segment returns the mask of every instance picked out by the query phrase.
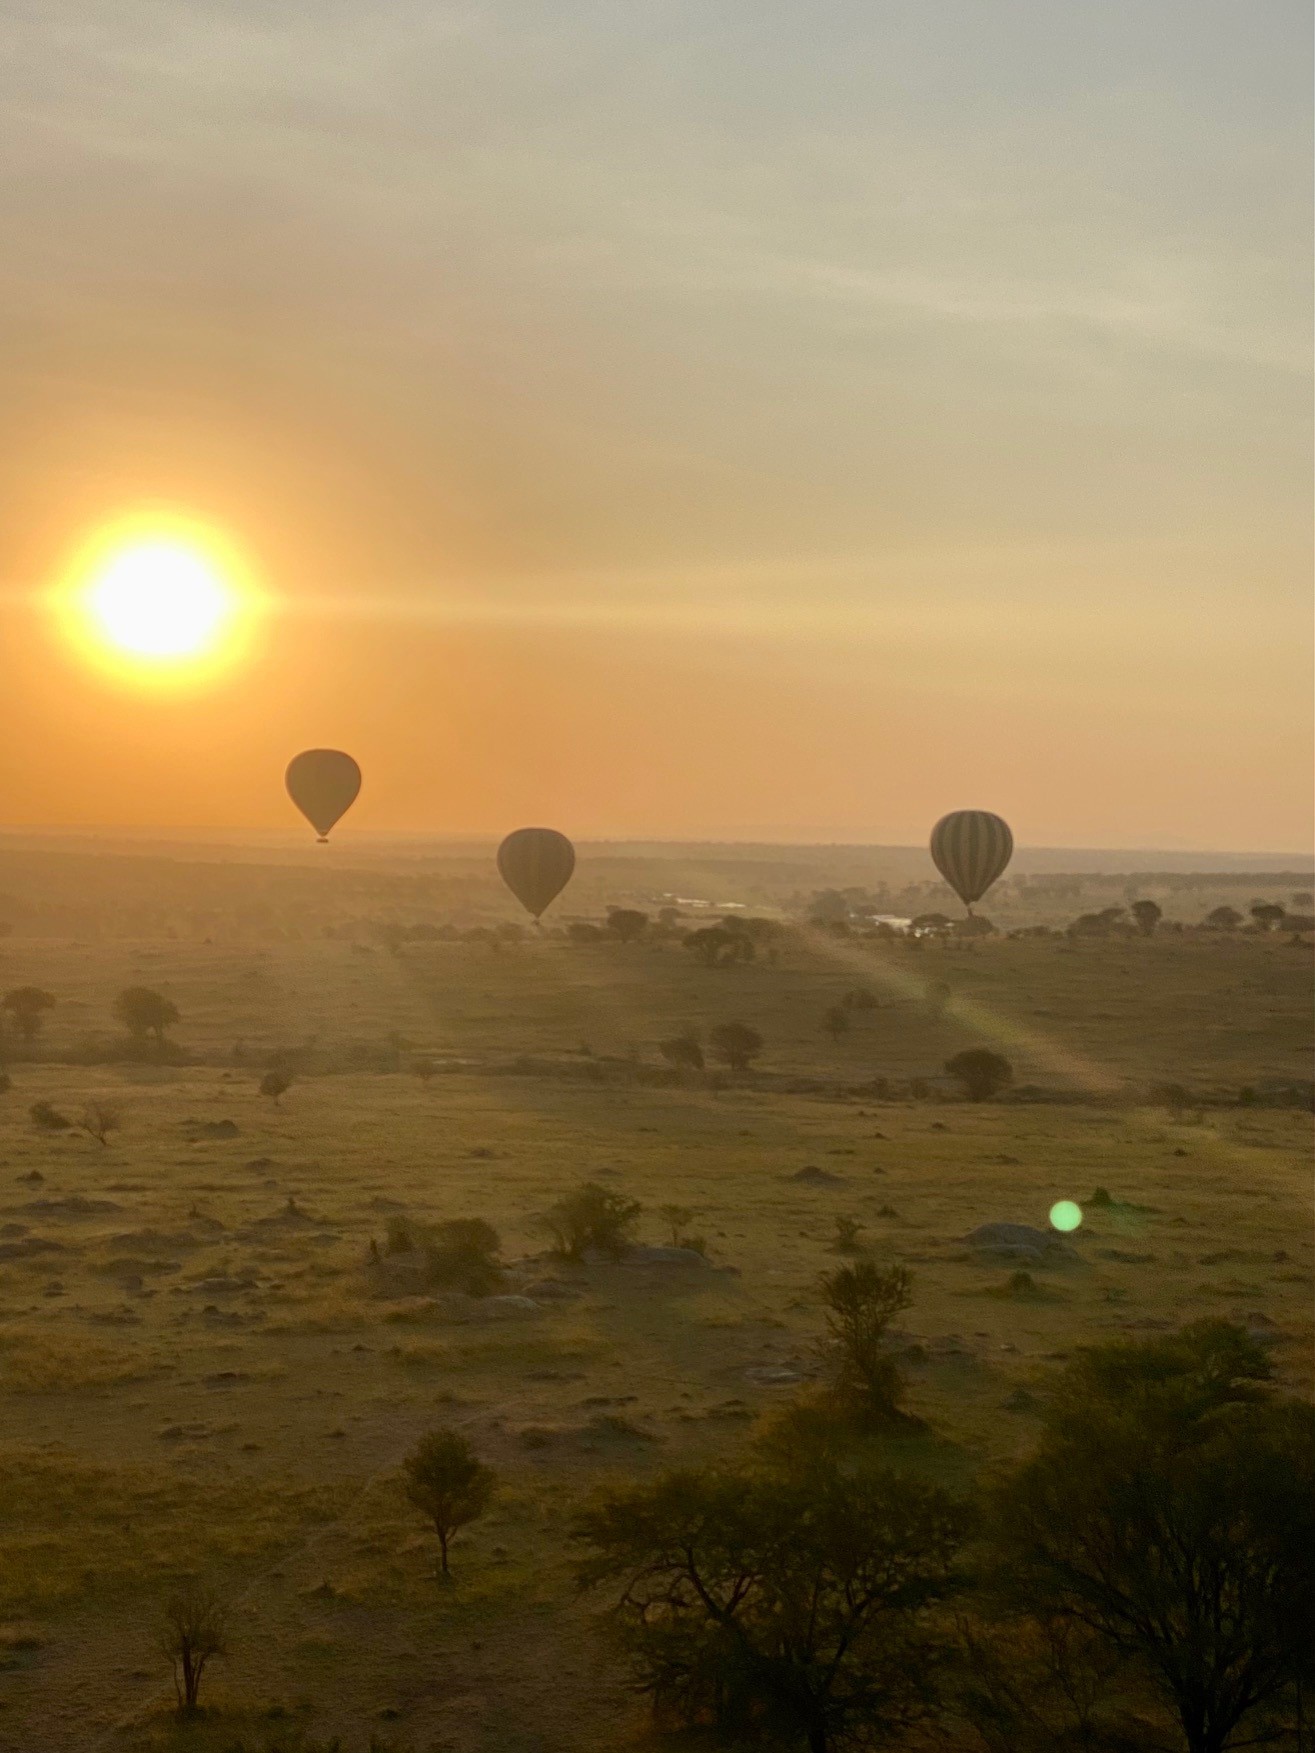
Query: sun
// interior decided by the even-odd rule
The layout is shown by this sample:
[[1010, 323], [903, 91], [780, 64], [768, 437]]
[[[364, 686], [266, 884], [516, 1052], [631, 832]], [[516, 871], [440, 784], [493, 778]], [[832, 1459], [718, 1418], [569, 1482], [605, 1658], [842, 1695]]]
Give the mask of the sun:
[[194, 679], [226, 665], [239, 651], [256, 603], [235, 556], [214, 533], [194, 524], [133, 521], [102, 532], [86, 546], [62, 595], [65, 618], [74, 639], [88, 657], [121, 675], [170, 682]]
[[138, 542], [111, 558], [89, 587], [86, 607], [102, 638], [121, 651], [140, 658], [163, 661], [196, 655], [209, 649], [220, 636], [235, 607], [231, 591], [208, 558], [174, 539]]

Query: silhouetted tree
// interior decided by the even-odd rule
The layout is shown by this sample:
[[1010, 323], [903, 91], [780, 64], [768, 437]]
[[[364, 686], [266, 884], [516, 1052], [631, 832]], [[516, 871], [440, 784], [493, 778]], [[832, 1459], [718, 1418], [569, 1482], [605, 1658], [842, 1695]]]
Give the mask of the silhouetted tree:
[[621, 908], [611, 908], [608, 912], [606, 924], [609, 931], [625, 945], [638, 939], [646, 930], [648, 923], [648, 914], [638, 910]]
[[1134, 901], [1130, 910], [1136, 924], [1142, 935], [1149, 937], [1153, 935], [1157, 926], [1163, 915], [1162, 910], [1157, 903], [1149, 899]]
[[426, 1087], [437, 1073], [438, 1067], [432, 1058], [426, 1056], [415, 1059], [410, 1068], [412, 1075]]
[[1242, 923], [1242, 915], [1229, 905], [1222, 905], [1212, 910], [1205, 918], [1205, 925], [1217, 930], [1233, 931]]
[[843, 1415], [861, 1425], [880, 1425], [895, 1417], [904, 1389], [903, 1377], [884, 1343], [891, 1321], [912, 1303], [911, 1278], [905, 1267], [882, 1268], [868, 1260], [841, 1267], [823, 1277], [820, 1288], [827, 1326], [821, 1352], [830, 1372], [832, 1392]]
[[732, 933], [720, 926], [708, 926], [692, 932], [683, 940], [685, 949], [698, 958], [707, 967], [721, 966], [736, 959], [736, 940]]
[[226, 1653], [227, 1615], [216, 1593], [199, 1583], [188, 1582], [167, 1603], [159, 1639], [161, 1651], [171, 1663], [180, 1716], [196, 1713], [202, 1677], [210, 1660]]
[[158, 1046], [163, 1046], [166, 1029], [180, 1020], [180, 1013], [172, 1002], [153, 989], [139, 986], [124, 989], [114, 1001], [113, 1010], [115, 1016], [133, 1036], [140, 1038], [153, 1036]]
[[29, 1043], [34, 1040], [40, 1031], [45, 1012], [54, 1007], [56, 1001], [54, 995], [34, 985], [29, 985], [10, 989], [0, 1001], [0, 1007], [11, 1015], [17, 1029], [23, 1040]]
[[668, 1226], [672, 1246], [680, 1246], [682, 1237], [687, 1227], [693, 1220], [696, 1214], [693, 1209], [674, 1204], [667, 1204], [658, 1208], [658, 1214]]
[[836, 1041], [849, 1032], [852, 1026], [849, 1013], [842, 1003], [828, 1008], [824, 1014], [823, 1027]]
[[944, 1068], [947, 1074], [958, 1078], [965, 1086], [971, 1100], [980, 1101], [988, 1099], [1013, 1080], [1013, 1068], [1008, 1060], [988, 1049], [978, 1048], [964, 1050], [947, 1060]]
[[1187, 1753], [1225, 1753], [1244, 1723], [1276, 1709], [1311, 1665], [1311, 1629], [1315, 1622], [1315, 1409], [1303, 1402], [1273, 1402], [1264, 1387], [1268, 1361], [1242, 1328], [1207, 1320], [1172, 1338], [1091, 1347], [1066, 1372], [1047, 1412], [1041, 1446], [1004, 1486], [996, 1502], [1004, 1571], [1027, 1610], [1077, 1622], [1144, 1676], [1177, 1718]]
[[760, 1034], [749, 1026], [735, 1021], [715, 1026], [709, 1033], [709, 1042], [715, 1054], [737, 1075], [747, 1071], [752, 1061], [762, 1050], [763, 1040]]
[[403, 1463], [407, 1497], [433, 1524], [439, 1541], [442, 1573], [449, 1574], [449, 1544], [455, 1533], [483, 1515], [496, 1489], [496, 1475], [478, 1459], [467, 1439], [455, 1430], [438, 1430], [423, 1438]]
[[653, 1481], [601, 1491], [578, 1519], [575, 1532], [588, 1551], [577, 1571], [583, 1587], [611, 1586], [617, 1619], [642, 1689], [661, 1720], [683, 1728], [710, 1726], [729, 1739], [806, 1745], [810, 1753], [887, 1744], [932, 1710], [943, 1645], [931, 1613], [956, 1587], [955, 1557], [963, 1534], [963, 1513], [945, 1493], [906, 1475], [844, 1468], [819, 1455], [788, 1471], [698, 1469], [668, 1472]]
[[917, 915], [910, 922], [912, 931], [923, 933], [943, 933], [949, 931], [955, 922], [950, 917], [940, 912], [933, 911]]

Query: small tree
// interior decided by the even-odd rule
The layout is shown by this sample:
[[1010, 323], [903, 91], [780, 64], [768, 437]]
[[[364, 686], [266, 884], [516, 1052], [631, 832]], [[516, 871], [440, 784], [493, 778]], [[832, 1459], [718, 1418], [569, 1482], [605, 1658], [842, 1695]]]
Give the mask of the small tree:
[[1252, 918], [1260, 929], [1269, 931], [1281, 925], [1286, 917], [1286, 909], [1278, 903], [1257, 902], [1251, 906], [1249, 910]]
[[620, 908], [612, 908], [608, 911], [606, 923], [608, 929], [623, 944], [629, 944], [642, 936], [649, 922], [647, 914], [639, 910]]
[[412, 1075], [427, 1088], [430, 1082], [437, 1072], [438, 1068], [434, 1060], [428, 1057], [420, 1057], [413, 1062], [410, 1068]]
[[642, 1210], [640, 1203], [590, 1181], [555, 1203], [544, 1215], [542, 1221], [555, 1240], [558, 1252], [570, 1259], [580, 1259], [587, 1250], [596, 1250], [618, 1259], [631, 1244], [634, 1230]]
[[836, 1041], [849, 1032], [852, 1026], [848, 1009], [841, 1003], [828, 1008], [823, 1017], [823, 1028]]
[[454, 1430], [437, 1430], [421, 1440], [404, 1462], [407, 1498], [433, 1523], [440, 1545], [441, 1572], [449, 1575], [449, 1543], [457, 1531], [478, 1519], [486, 1510], [496, 1488], [496, 1474], [477, 1457], [466, 1438]]
[[664, 1059], [676, 1070], [702, 1071], [704, 1067], [704, 1056], [696, 1033], [692, 1030], [688, 1030], [659, 1043], [659, 1051]]
[[126, 988], [114, 1001], [113, 1010], [115, 1016], [135, 1038], [144, 1039], [150, 1035], [161, 1048], [164, 1044], [166, 1029], [180, 1021], [180, 1014], [176, 1006], [157, 991], [141, 986]]
[[1232, 931], [1242, 924], [1242, 915], [1235, 909], [1227, 905], [1223, 905], [1212, 910], [1205, 918], [1205, 924], [1214, 930]]
[[910, 1275], [904, 1267], [882, 1268], [868, 1260], [838, 1268], [822, 1278], [820, 1289], [826, 1313], [826, 1333], [820, 1350], [831, 1374], [832, 1390], [841, 1411], [861, 1425], [879, 1425], [895, 1418], [904, 1389], [903, 1377], [884, 1344], [890, 1323], [912, 1300]]
[[980, 1048], [964, 1050], [945, 1061], [945, 1073], [958, 1078], [964, 1084], [971, 1101], [986, 1101], [1013, 1080], [1013, 1068], [1008, 1060], [988, 1049]]
[[109, 1134], [122, 1129], [123, 1121], [122, 1112], [116, 1105], [102, 1101], [90, 1101], [84, 1106], [78, 1123], [81, 1129], [94, 1139], [103, 1147], [107, 1146]]
[[199, 1691], [204, 1672], [211, 1659], [226, 1653], [227, 1615], [217, 1595], [199, 1583], [189, 1581], [167, 1603], [160, 1633], [160, 1649], [172, 1665], [180, 1716], [197, 1712]]
[[752, 1060], [762, 1051], [763, 1039], [755, 1029], [738, 1022], [731, 1022], [715, 1026], [709, 1033], [710, 1044], [716, 1056], [724, 1062], [735, 1075], [748, 1071]]
[[1162, 910], [1152, 899], [1142, 899], [1133, 903], [1130, 910], [1138, 929], [1142, 935], [1148, 937], [1152, 936], [1163, 915]]
[[45, 1012], [53, 1008], [56, 1002], [54, 995], [36, 986], [28, 985], [8, 990], [0, 1002], [0, 1007], [11, 1015], [18, 1032], [25, 1042], [31, 1043], [40, 1031]]
[[269, 1070], [262, 1078], [259, 1085], [259, 1093], [270, 1100], [275, 1107], [281, 1106], [281, 1098], [291, 1086], [293, 1080], [289, 1074], [281, 1070]]

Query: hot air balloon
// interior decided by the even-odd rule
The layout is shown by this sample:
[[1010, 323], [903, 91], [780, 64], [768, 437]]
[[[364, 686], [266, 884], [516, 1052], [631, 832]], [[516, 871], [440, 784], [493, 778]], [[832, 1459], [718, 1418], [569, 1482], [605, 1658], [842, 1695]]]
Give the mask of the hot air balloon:
[[930, 851], [937, 868], [971, 913], [973, 903], [982, 897], [1008, 866], [1013, 850], [1013, 837], [1007, 824], [1001, 817], [986, 811], [965, 810], [949, 813], [937, 823], [931, 834]]
[[497, 869], [510, 890], [537, 922], [542, 914], [570, 880], [575, 864], [575, 853], [571, 842], [556, 830], [545, 828], [523, 828], [508, 834], [497, 851]]
[[361, 769], [350, 755], [334, 749], [314, 749], [301, 752], [289, 763], [285, 777], [286, 788], [293, 802], [315, 829], [320, 843], [326, 843], [329, 832], [355, 801], [361, 786]]

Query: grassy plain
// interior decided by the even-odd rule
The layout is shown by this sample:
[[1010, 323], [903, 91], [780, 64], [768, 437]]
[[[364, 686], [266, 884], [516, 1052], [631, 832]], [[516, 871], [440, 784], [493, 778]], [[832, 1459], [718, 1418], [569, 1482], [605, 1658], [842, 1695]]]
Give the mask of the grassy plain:
[[[944, 951], [804, 938], [751, 965], [705, 970], [677, 945], [414, 943], [391, 955], [367, 929], [340, 937], [192, 920], [122, 936], [106, 907], [94, 932], [23, 925], [1, 946], [5, 989], [36, 981], [58, 998], [32, 1057], [15, 1059], [0, 1121], [0, 1750], [217, 1751], [300, 1728], [364, 1748], [371, 1732], [454, 1753], [569, 1753], [649, 1744], [647, 1725], [588, 1603], [573, 1593], [565, 1537], [573, 1506], [596, 1480], [737, 1449], [756, 1419], [808, 1379], [837, 1215], [857, 1218], [871, 1253], [912, 1267], [917, 1298], [905, 1321], [912, 1403], [934, 1434], [902, 1444], [902, 1461], [960, 1482], [1031, 1441], [1031, 1395], [1075, 1344], [1221, 1313], [1269, 1335], [1282, 1381], [1311, 1389], [1310, 1114], [1278, 1093], [1310, 1083], [1310, 954], [1283, 935], [1174, 935], [1083, 944], [1012, 939]], [[501, 1231], [518, 1287], [558, 1279], [534, 1315], [497, 1322], [450, 1320], [374, 1294], [366, 1252], [395, 1214], [485, 1217]], [[586, 1177], [642, 1200], [644, 1241], [665, 1241], [657, 1206], [693, 1207], [708, 1267], [553, 1266], [536, 1215]], [[504, 1480], [494, 1511], [454, 1543], [452, 1583], [435, 1581], [435, 1543], [402, 1496], [398, 1462], [438, 1422], [462, 1427]], [[207, 1717], [180, 1727], [154, 1629], [172, 1579], [193, 1570], [216, 1580], [236, 1609], [231, 1653], [208, 1680]], [[1038, 1273], [1035, 1294], [1010, 1295], [1008, 1267], [975, 1255], [964, 1236], [996, 1218], [1041, 1226], [1061, 1196], [1087, 1206], [1074, 1263]], [[111, 998], [127, 984], [156, 985], [178, 1005], [189, 1064], [86, 1062], [85, 1036], [108, 1029]], [[726, 1089], [665, 1077], [655, 1043], [676, 1029], [748, 1021], [767, 1042], [757, 1072]], [[1008, 1054], [1023, 1092], [989, 1105], [902, 1093], [960, 1048], [985, 1042]], [[96, 1097], [124, 1110], [105, 1148], [82, 1132], [40, 1133], [27, 1113], [42, 1098], [70, 1115]], [[276, 1107], [256, 1087], [269, 1053], [295, 1047], [308, 1067]], [[821, 1030], [824, 1011], [860, 984], [879, 999], [838, 1043]], [[1175, 1117], [1146, 1093], [1166, 1080], [1192, 1094]], [[422, 1054], [443, 1068], [425, 1085], [407, 1069]], [[927, 997], [937, 981], [951, 988], [942, 1015]]]

